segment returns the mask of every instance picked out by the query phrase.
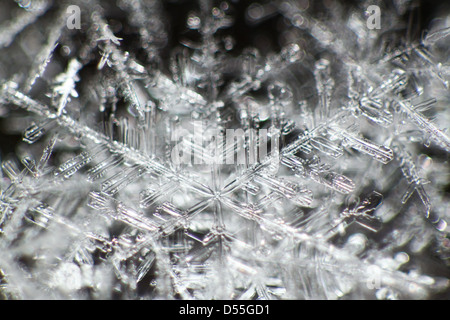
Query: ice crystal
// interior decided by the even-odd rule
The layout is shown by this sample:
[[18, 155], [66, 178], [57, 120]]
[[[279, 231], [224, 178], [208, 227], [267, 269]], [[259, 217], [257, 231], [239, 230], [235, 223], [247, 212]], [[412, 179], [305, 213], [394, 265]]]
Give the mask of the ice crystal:
[[[415, 17], [425, 5], [411, 1], [362, 1], [352, 5], [339, 1], [184, 1], [104, 0], [87, 1], [15, 0], [0, 4], [0, 112], [1, 120], [0, 229], [0, 295], [7, 299], [360, 299], [421, 299], [448, 296], [450, 256], [448, 178], [449, 137], [445, 130], [449, 122], [449, 6], [441, 5], [438, 17], [421, 28]], [[382, 12], [380, 29], [369, 28], [367, 7], [377, 5]], [[80, 17], [69, 17], [68, 6], [80, 7]], [[80, 28], [70, 28], [67, 19], [79, 18]]]

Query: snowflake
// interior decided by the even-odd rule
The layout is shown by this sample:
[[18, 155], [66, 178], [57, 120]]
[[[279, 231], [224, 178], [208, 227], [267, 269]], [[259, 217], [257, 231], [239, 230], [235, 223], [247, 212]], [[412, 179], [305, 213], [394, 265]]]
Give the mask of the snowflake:
[[[448, 14], [420, 38], [403, 20], [414, 10], [409, 1], [393, 1], [393, 7], [379, 1], [383, 16], [380, 30], [367, 27], [368, 1], [351, 6], [340, 2], [284, 1], [233, 2], [201, 0], [195, 3], [133, 0], [107, 1], [65, 1], [35, 0], [4, 4], [0, 29], [0, 108], [2, 139], [2, 168], [0, 187], [0, 293], [7, 299], [47, 298], [104, 299], [360, 299], [424, 299], [448, 291], [448, 273], [432, 274], [420, 263], [430, 256], [448, 272], [449, 242], [448, 233], [448, 157], [450, 139], [442, 128], [448, 124]], [[81, 28], [68, 29], [68, 5], [80, 7]], [[22, 132], [21, 139], [8, 154], [6, 140]], [[407, 30], [408, 38], [395, 30]]]

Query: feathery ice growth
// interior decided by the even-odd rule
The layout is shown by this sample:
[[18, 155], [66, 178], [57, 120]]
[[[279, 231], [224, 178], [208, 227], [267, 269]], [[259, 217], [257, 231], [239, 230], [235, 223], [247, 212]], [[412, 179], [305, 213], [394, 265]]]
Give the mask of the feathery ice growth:
[[376, 0], [365, 1], [285, 0], [260, 1], [54, 0], [13, 0], [0, 3], [0, 298], [5, 299], [421, 299], [450, 298], [449, 173], [450, 138], [446, 130], [450, 122], [450, 5], [442, 1]]

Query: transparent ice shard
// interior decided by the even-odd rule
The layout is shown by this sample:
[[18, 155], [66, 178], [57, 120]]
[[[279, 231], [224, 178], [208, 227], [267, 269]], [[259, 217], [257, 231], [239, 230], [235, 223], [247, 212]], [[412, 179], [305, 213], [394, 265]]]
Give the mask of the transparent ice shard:
[[123, 161], [122, 157], [119, 156], [109, 155], [108, 156], [96, 165], [87, 171], [89, 181], [93, 181], [98, 180], [104, 176], [108, 170], [112, 169], [121, 164]]
[[383, 101], [375, 98], [363, 97], [360, 101], [358, 106], [364, 116], [377, 123], [383, 126], [389, 126], [393, 121], [393, 116], [386, 108]]
[[356, 223], [369, 230], [373, 232], [377, 232], [381, 227], [381, 222], [373, 215], [373, 211], [382, 204], [383, 197], [379, 192], [373, 191], [364, 201], [344, 210], [341, 214], [334, 226], [326, 232], [326, 238], [330, 238], [340, 231], [341, 228], [347, 228], [351, 223]]
[[158, 226], [152, 221], [148, 218], [144, 216], [144, 214], [126, 206], [121, 202], [112, 198], [107, 195], [96, 192], [90, 192], [89, 206], [96, 210], [100, 210], [102, 214], [109, 216], [116, 220], [123, 222], [139, 230], [150, 232], [154, 232], [158, 230]]
[[140, 197], [141, 198], [140, 202], [140, 206], [143, 208], [147, 208], [151, 206], [157, 202], [164, 197], [165, 197], [176, 191], [177, 191], [177, 185], [172, 182], [168, 182], [155, 189], [147, 189], [141, 192]]
[[[313, 136], [309, 139], [308, 144], [312, 146], [313, 148], [333, 157], [334, 158], [338, 158], [343, 155], [343, 151], [342, 147], [338, 145], [333, 141], [332, 141], [326, 137], [318, 135], [319, 136]], [[308, 150], [308, 145], [304, 145], [303, 147], [302, 145], [302, 150], [310, 154], [311, 150]]]
[[54, 125], [54, 123], [53, 119], [46, 119], [39, 123], [34, 123], [32, 124], [24, 131], [23, 136], [23, 140], [28, 143], [31, 144], [35, 142], [41, 138], [46, 132], [49, 129]]
[[138, 267], [137, 270], [137, 275], [136, 282], [140, 282], [147, 274], [155, 263], [155, 255], [152, 253], [150, 253], [146, 255], [146, 256]]
[[20, 178], [21, 173], [20, 169], [17, 164], [17, 163], [12, 160], [7, 160], [2, 162], [2, 169], [5, 174], [13, 181], [14, 181]]
[[47, 228], [49, 220], [51, 220], [54, 214], [54, 212], [48, 205], [42, 204], [34, 208], [25, 215], [25, 219], [43, 228]]
[[313, 199], [312, 192], [293, 183], [281, 180], [274, 177], [261, 175], [256, 175], [254, 179], [255, 182], [262, 184], [270, 188], [273, 192], [279, 192], [283, 196], [296, 202], [304, 206], [310, 206]]
[[60, 166], [59, 167], [54, 173], [55, 177], [59, 178], [60, 177], [67, 179], [71, 177], [74, 174], [80, 169], [92, 161], [92, 156], [87, 152], [82, 152], [82, 153], [75, 157], [67, 161]]
[[246, 183], [242, 188], [244, 190], [249, 193], [253, 195], [257, 195], [258, 194], [260, 190], [259, 186], [249, 182], [250, 183]]
[[409, 184], [408, 189], [401, 199], [401, 203], [405, 204], [411, 196], [414, 191], [416, 191], [425, 207], [427, 217], [429, 216], [431, 209], [431, 204], [428, 196], [423, 186], [424, 180], [419, 176], [414, 163], [409, 153], [400, 149], [400, 146], [396, 146], [399, 156], [400, 163], [400, 167], [404, 176]]
[[[183, 216], [183, 212], [179, 211], [174, 205], [169, 202], [165, 202], [159, 206], [157, 210], [159, 212], [163, 212], [172, 216], [176, 218], [179, 218]], [[198, 209], [193, 209], [196, 210]], [[191, 213], [192, 215], [192, 210]]]
[[434, 125], [430, 120], [425, 117], [417, 110], [415, 108], [410, 102], [406, 101], [397, 101], [401, 109], [408, 117], [412, 121], [420, 128], [423, 130], [426, 135], [429, 135], [432, 140], [439, 146], [448, 152], [450, 149], [450, 138], [441, 130]]
[[330, 72], [330, 63], [327, 59], [322, 59], [317, 61], [315, 65], [314, 74], [316, 83], [316, 87], [319, 95], [320, 107], [320, 113], [321, 119], [327, 119], [330, 115], [330, 105], [333, 87], [334, 87], [334, 81], [331, 77]]
[[[338, 112], [327, 121], [323, 121], [316, 125], [314, 128], [305, 130], [298, 138], [283, 148], [282, 153], [284, 155], [291, 155], [301, 150], [310, 154], [312, 147], [333, 157], [334, 158], [339, 158], [343, 153], [342, 147], [339, 145], [340, 141], [337, 141], [339, 137], [333, 129], [348, 116], [345, 112]], [[339, 127], [338, 131], [342, 130]]]
[[385, 164], [389, 163], [394, 158], [394, 154], [392, 150], [386, 146], [378, 145], [369, 140], [362, 137], [358, 137], [353, 134], [341, 129], [335, 129], [335, 133], [344, 139], [343, 145], [348, 145], [355, 149], [359, 151], [367, 154], [371, 156], [376, 160], [381, 162]]
[[414, 104], [413, 107], [414, 110], [420, 113], [426, 112], [432, 108], [436, 102], [437, 101], [436, 98], [431, 98], [422, 102]]
[[143, 167], [139, 166], [136, 166], [120, 172], [114, 175], [103, 182], [101, 188], [102, 192], [110, 196], [112, 196], [131, 183], [140, 176], [146, 173], [147, 169]]
[[307, 160], [294, 156], [284, 156], [280, 162], [288, 167], [301, 176], [308, 177], [317, 182], [344, 194], [352, 192], [354, 190], [355, 186], [354, 182], [349, 178], [329, 170], [327, 166], [321, 163], [319, 158], [315, 156], [311, 159]]

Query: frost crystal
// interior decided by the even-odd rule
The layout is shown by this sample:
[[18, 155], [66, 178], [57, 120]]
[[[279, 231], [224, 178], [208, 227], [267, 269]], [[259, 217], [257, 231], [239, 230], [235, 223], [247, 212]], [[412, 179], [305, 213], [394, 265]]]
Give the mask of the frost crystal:
[[[406, 299], [448, 298], [450, 273], [449, 202], [448, 190], [450, 138], [445, 130], [450, 121], [449, 68], [450, 11], [447, 5], [436, 7], [437, 18], [421, 28], [415, 16], [425, 6], [412, 1], [361, 1], [351, 6], [343, 1], [181, 1], [107, 0], [85, 1], [16, 0], [0, 4], [0, 296], [5, 299]], [[380, 28], [368, 28], [368, 6], [381, 8]], [[79, 28], [67, 28], [68, 6], [80, 7]]]

